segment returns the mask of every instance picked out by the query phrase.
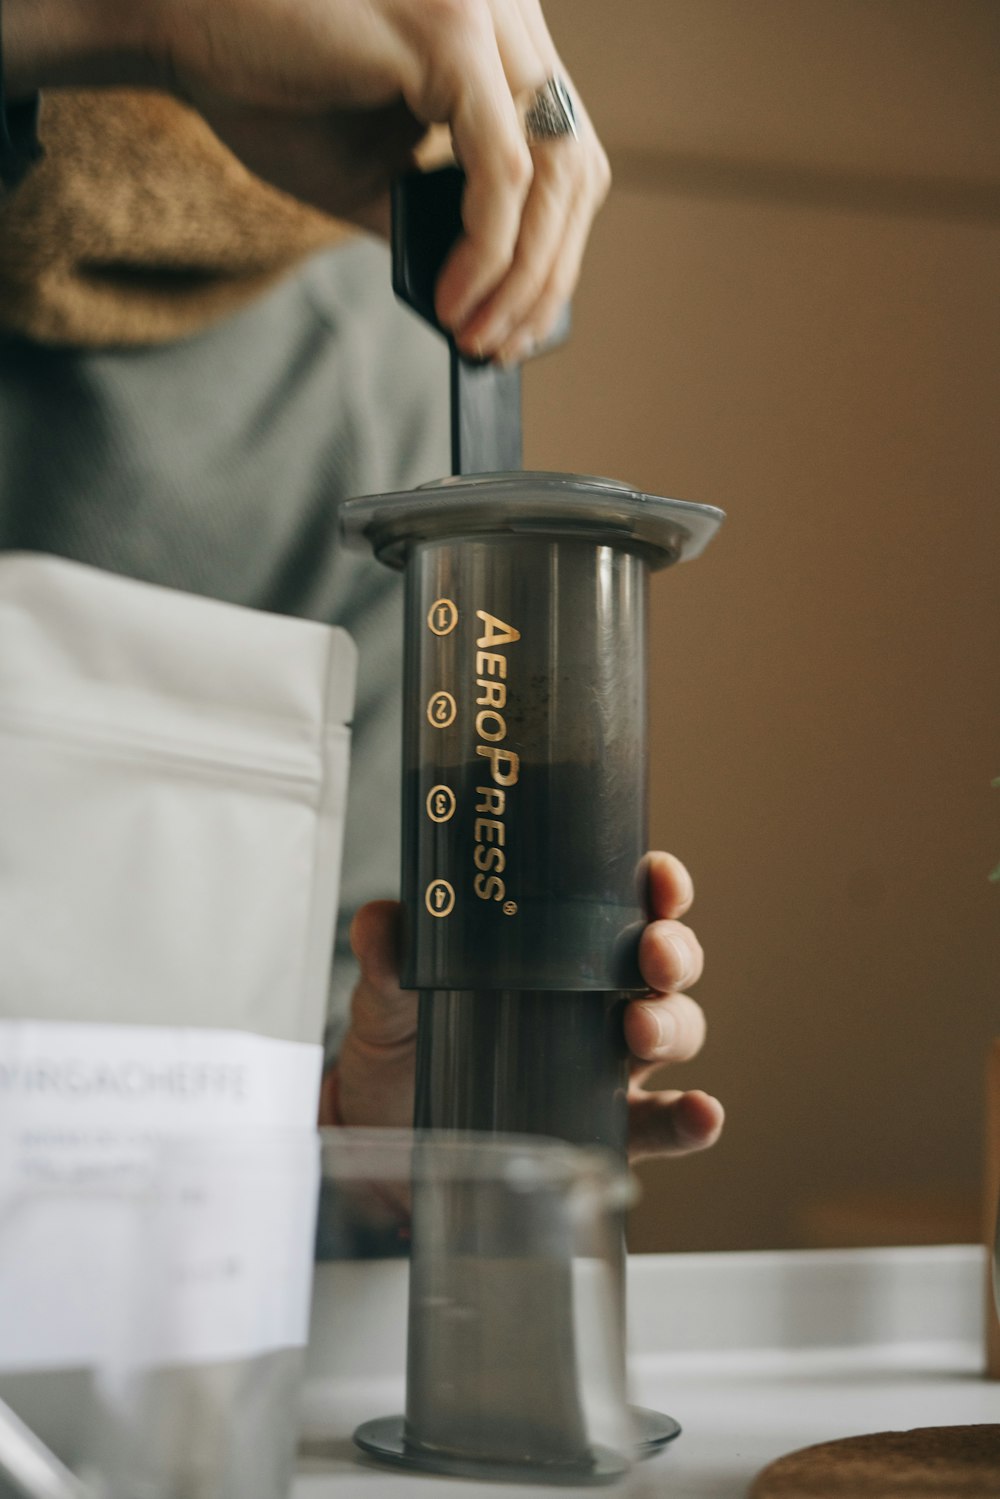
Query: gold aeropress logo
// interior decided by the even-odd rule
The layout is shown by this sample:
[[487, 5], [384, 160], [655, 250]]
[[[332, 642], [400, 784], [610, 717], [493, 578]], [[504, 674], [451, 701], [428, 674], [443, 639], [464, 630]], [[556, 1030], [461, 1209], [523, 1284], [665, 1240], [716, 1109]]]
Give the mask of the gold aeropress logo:
[[476, 745], [476, 754], [488, 762], [491, 784], [476, 786], [474, 834], [475, 892], [481, 900], [504, 901], [505, 914], [515, 914], [517, 907], [513, 901], [505, 901], [506, 885], [502, 877], [507, 862], [505, 817], [508, 789], [517, 783], [520, 765], [518, 754], [504, 746], [508, 727], [503, 712], [507, 704], [508, 657], [500, 650], [522, 638], [517, 629], [483, 610], [476, 610], [476, 617], [482, 622], [483, 632], [476, 640], [476, 734], [482, 742]]

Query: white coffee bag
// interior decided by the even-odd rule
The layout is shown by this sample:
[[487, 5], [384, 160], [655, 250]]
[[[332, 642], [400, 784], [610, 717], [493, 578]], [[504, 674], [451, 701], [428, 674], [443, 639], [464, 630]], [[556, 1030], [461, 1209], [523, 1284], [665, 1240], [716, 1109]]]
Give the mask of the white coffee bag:
[[0, 1017], [230, 1028], [318, 1044], [323, 1024], [339, 871], [355, 666], [354, 646], [343, 631], [150, 586], [53, 557], [13, 554], [0, 560]]
[[[189, 1131], [307, 1127], [315, 1123], [345, 807], [356, 650], [345, 632], [146, 585], [46, 555], [0, 555], [0, 1161], [8, 1202], [33, 1200], [39, 1182], [66, 1186], [127, 1159], [139, 1140]], [[43, 1338], [17, 1288], [16, 1267], [31, 1271], [29, 1214], [0, 1223], [7, 1337], [0, 1317], [0, 1372], [41, 1366], [79, 1366], [100, 1353], [87, 1330], [69, 1339], [49, 1317]], [[56, 1281], [60, 1252], [51, 1250], [47, 1274]], [[74, 1281], [88, 1271], [71, 1252]]]

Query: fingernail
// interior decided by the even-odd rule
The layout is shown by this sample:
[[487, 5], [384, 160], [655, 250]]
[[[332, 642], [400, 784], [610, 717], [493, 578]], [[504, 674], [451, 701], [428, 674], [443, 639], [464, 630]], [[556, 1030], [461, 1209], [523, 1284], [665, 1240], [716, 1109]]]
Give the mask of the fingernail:
[[496, 357], [498, 363], [506, 367], [517, 364], [530, 357], [536, 346], [536, 340], [530, 335], [521, 335], [499, 351]]
[[484, 347], [496, 350], [502, 348], [512, 332], [512, 324], [507, 318], [500, 321], [489, 321], [483, 327], [479, 328], [476, 336]]
[[687, 870], [683, 869], [679, 874], [679, 896], [680, 904], [685, 908], [693, 903], [694, 896], [694, 888], [692, 878]]
[[667, 941], [675, 956], [676, 972], [674, 982], [681, 987], [687, 980], [691, 969], [691, 956], [685, 944], [677, 938], [667, 937]]
[[485, 361], [488, 356], [482, 342], [478, 337], [470, 338], [466, 334], [456, 335], [455, 341], [461, 353], [467, 358], [481, 362]]
[[674, 1042], [676, 1034], [676, 1021], [673, 1015], [659, 1007], [650, 1005], [643, 1005], [642, 1009], [652, 1018], [656, 1032], [655, 1051], [664, 1053], [670, 1050]]

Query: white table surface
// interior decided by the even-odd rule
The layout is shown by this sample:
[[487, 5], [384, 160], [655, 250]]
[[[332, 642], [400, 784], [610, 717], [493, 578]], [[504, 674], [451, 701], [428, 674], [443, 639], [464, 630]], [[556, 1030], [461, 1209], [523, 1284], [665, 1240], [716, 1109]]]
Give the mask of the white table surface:
[[[819, 1441], [885, 1429], [1000, 1421], [1000, 1385], [983, 1379], [983, 1255], [973, 1247], [637, 1257], [629, 1268], [630, 1378], [632, 1399], [676, 1416], [684, 1432], [664, 1454], [638, 1466], [628, 1484], [604, 1492], [634, 1496], [668, 1495], [683, 1499], [741, 1499], [758, 1469], [784, 1452]], [[315, 1295], [305, 1406], [306, 1431], [316, 1455], [303, 1458], [292, 1499], [423, 1499], [439, 1493], [458, 1499], [594, 1494], [601, 1491], [497, 1485], [399, 1473], [364, 1461], [353, 1451], [349, 1434], [358, 1421], [402, 1409], [407, 1269], [402, 1261], [321, 1268]]]

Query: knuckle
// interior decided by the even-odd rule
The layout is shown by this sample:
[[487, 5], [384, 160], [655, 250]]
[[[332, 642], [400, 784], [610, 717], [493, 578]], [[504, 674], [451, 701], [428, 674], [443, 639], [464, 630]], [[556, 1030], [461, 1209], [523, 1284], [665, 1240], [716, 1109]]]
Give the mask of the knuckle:
[[580, 185], [579, 177], [581, 168], [575, 163], [568, 163], [566, 158], [553, 160], [552, 155], [532, 156], [533, 166], [532, 194], [537, 206], [539, 215], [549, 219], [561, 219], [564, 224], [572, 210]]
[[473, 78], [479, 78], [488, 66], [488, 59], [496, 50], [494, 25], [487, 0], [421, 0], [421, 5], [431, 4], [432, 13], [425, 21], [428, 31], [427, 45], [432, 58], [436, 57], [467, 84]]
[[525, 194], [535, 172], [531, 154], [526, 143], [515, 137], [502, 149], [498, 152], [498, 175], [507, 186]]
[[576, 203], [581, 196], [589, 199], [593, 197], [593, 175], [590, 161], [586, 153], [578, 150], [560, 152], [557, 162], [560, 171], [567, 180], [572, 202]]
[[472, 30], [478, 30], [481, 26], [484, 7], [483, 0], [422, 0], [419, 12], [427, 29], [434, 34], [443, 34], [452, 39], [465, 36]]
[[[521, 309], [531, 310], [535, 307], [544, 288], [547, 277], [547, 267], [537, 254], [519, 250], [514, 257], [510, 288], [511, 297]], [[534, 324], [534, 316], [530, 321]]]
[[518, 223], [512, 222], [504, 224], [496, 223], [490, 226], [488, 237], [485, 233], [479, 240], [480, 262], [494, 278], [505, 277], [510, 271], [515, 261], [518, 235]]

